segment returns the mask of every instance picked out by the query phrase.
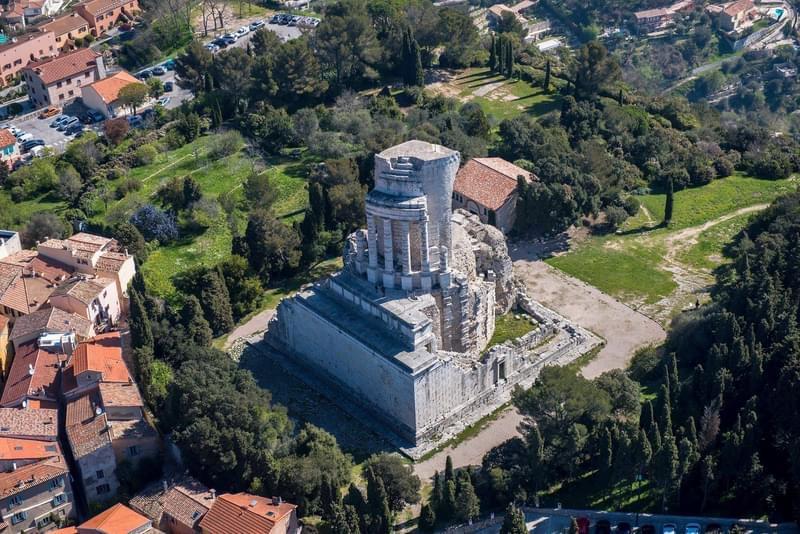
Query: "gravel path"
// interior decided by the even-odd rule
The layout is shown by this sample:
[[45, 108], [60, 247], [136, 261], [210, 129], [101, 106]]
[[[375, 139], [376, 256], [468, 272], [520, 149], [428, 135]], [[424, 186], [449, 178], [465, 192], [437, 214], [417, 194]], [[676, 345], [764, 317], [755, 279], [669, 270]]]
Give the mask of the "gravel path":
[[234, 329], [228, 336], [223, 347], [226, 349], [230, 348], [237, 340], [249, 338], [258, 333], [265, 332], [269, 321], [275, 313], [275, 309], [267, 309], [255, 315], [245, 323]]

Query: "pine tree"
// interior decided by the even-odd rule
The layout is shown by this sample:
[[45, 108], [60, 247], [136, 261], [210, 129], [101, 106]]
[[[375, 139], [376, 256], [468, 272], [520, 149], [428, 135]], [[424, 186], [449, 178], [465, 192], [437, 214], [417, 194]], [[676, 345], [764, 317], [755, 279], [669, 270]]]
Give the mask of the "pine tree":
[[491, 36], [490, 50], [489, 63], [489, 67], [491, 71], [494, 71], [497, 65], [496, 46], [496, 42], [495, 35], [492, 31]]
[[462, 471], [459, 475], [456, 491], [455, 515], [459, 521], [466, 522], [477, 517], [480, 510], [480, 504], [474, 489], [470, 476], [466, 471]]
[[133, 288], [130, 293], [130, 302], [129, 325], [131, 336], [131, 343], [134, 348], [144, 348], [153, 350], [154, 342], [149, 316], [143, 302], [142, 296]]
[[212, 330], [203, 315], [203, 311], [199, 301], [194, 295], [189, 295], [185, 300], [181, 313], [181, 318], [183, 326], [185, 327], [188, 338], [198, 346], [206, 347], [210, 346], [213, 338]]
[[526, 526], [524, 513], [512, 503], [507, 507], [504, 519], [500, 530], [500, 534], [527, 534], [528, 531]]
[[422, 532], [433, 532], [435, 528], [436, 516], [432, 506], [430, 504], [426, 504], [422, 506], [418, 523], [418, 529]]
[[229, 293], [222, 276], [218, 269], [211, 269], [203, 275], [201, 282], [201, 291], [200, 300], [204, 309], [204, 314], [215, 335], [220, 335], [231, 330], [234, 325]]
[[669, 178], [667, 184], [667, 191], [666, 195], [665, 206], [664, 225], [666, 226], [670, 224], [672, 220], [674, 205], [674, 187], [672, 178]]
[[454, 471], [452, 458], [448, 455], [446, 458], [446, 464], [445, 469], [444, 482], [446, 483], [450, 481], [454, 481]]
[[544, 82], [543, 84], [545, 93], [550, 93], [551, 69], [551, 63], [549, 58], [546, 63], [545, 70]]

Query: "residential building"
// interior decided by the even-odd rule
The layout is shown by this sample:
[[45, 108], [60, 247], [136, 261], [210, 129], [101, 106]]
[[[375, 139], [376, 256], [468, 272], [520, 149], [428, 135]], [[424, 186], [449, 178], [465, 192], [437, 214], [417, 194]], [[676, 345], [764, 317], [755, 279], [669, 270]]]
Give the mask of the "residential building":
[[80, 273], [92, 274], [105, 278], [110, 278], [116, 281], [118, 295], [125, 297], [126, 301], [121, 304], [123, 310], [127, 310], [127, 289], [136, 272], [134, 258], [121, 248], [115, 240], [86, 233], [78, 233], [66, 239], [49, 239], [42, 243], [37, 244], [37, 250], [40, 255]]
[[224, 494], [215, 499], [210, 509], [200, 521], [199, 525], [201, 534], [228, 534], [232, 532], [247, 533], [280, 534], [297, 534], [299, 530], [296, 511], [297, 506], [284, 502], [278, 497], [269, 498], [243, 493]]
[[2, 4], [2, 11], [0, 11], [0, 17], [5, 23], [11, 25], [21, 23], [23, 30], [28, 19], [38, 17], [44, 13], [49, 0], [8, 0]]
[[13, 168], [14, 164], [20, 157], [20, 152], [18, 146], [17, 138], [7, 129], [0, 129], [0, 159], [9, 169]]
[[47, 441], [56, 441], [58, 434], [58, 413], [57, 409], [28, 408], [0, 408], [0, 437], [7, 438], [27, 439]]
[[1, 314], [0, 317], [0, 373], [4, 378], [9, 370], [11, 362], [11, 350], [9, 338], [9, 319]]
[[74, 10], [88, 22], [92, 33], [96, 38], [109, 30], [120, 20], [128, 20], [135, 16], [140, 10], [138, 0], [85, 0], [75, 6]]
[[52, 19], [49, 21], [38, 24], [37, 27], [40, 31], [53, 33], [59, 50], [65, 51], [74, 46], [77, 39], [83, 39], [91, 33], [88, 22], [81, 16], [75, 12], [71, 12]]
[[33, 32], [14, 38], [9, 42], [0, 46], [0, 85], [10, 84], [15, 78], [29, 63], [38, 61], [46, 57], [55, 55], [58, 49], [54, 34], [50, 32]]
[[474, 158], [459, 170], [456, 176], [453, 192], [453, 208], [462, 208], [477, 215], [482, 222], [495, 226], [505, 233], [513, 228], [517, 198], [518, 176], [528, 181], [536, 179], [533, 174], [501, 158]]
[[47, 531], [75, 517], [74, 503], [68, 468], [60, 452], [57, 456], [38, 461], [0, 474], [0, 510], [4, 527], [3, 532], [12, 534]]
[[[37, 61], [30, 64], [24, 69], [23, 78], [26, 82], [28, 94], [31, 101], [36, 107], [53, 106], [62, 106], [81, 96], [81, 87], [92, 83], [105, 76], [105, 69], [101, 55], [89, 48], [83, 48], [45, 60]], [[44, 34], [53, 36], [54, 32], [50, 31]]]
[[655, 9], [651, 9], [639, 11], [634, 13], [636, 24], [640, 31], [649, 32], [656, 31], [666, 24], [671, 21], [672, 15], [670, 12], [663, 8], [657, 8]]
[[0, 259], [5, 258], [22, 250], [20, 238], [18, 232], [5, 230], [0, 230]]
[[12, 471], [24, 466], [61, 455], [58, 443], [54, 441], [25, 439], [5, 437], [0, 437], [0, 472]]
[[[93, 337], [95, 338], [79, 343], [64, 370], [62, 381], [62, 392], [70, 399], [91, 390], [96, 390], [101, 384], [132, 384], [132, 378], [123, 357], [121, 336], [119, 332], [110, 332]], [[119, 400], [112, 390], [107, 393], [108, 398]], [[132, 414], [132, 417], [141, 418], [142, 412]]]
[[153, 532], [151, 521], [147, 518], [129, 508], [123, 504], [118, 503], [76, 527], [70, 527], [57, 530], [52, 534], [145, 534]]
[[57, 308], [48, 307], [18, 318], [15, 322], [10, 336], [10, 340], [16, 350], [21, 345], [37, 340], [43, 336], [55, 334], [74, 334], [77, 342], [89, 339], [95, 336], [95, 331], [93, 325], [89, 320], [75, 314], [64, 311]]
[[115, 280], [108, 278], [89, 278], [85, 275], [76, 275], [53, 291], [49, 299], [50, 305], [54, 307], [80, 316], [90, 321], [98, 331], [102, 331], [108, 327], [116, 325], [121, 317], [121, 301]]
[[194, 534], [200, 531], [199, 524], [215, 500], [215, 492], [187, 474], [176, 479], [164, 480], [152, 484], [130, 500], [129, 505], [132, 509], [150, 518], [155, 527], [168, 534]]
[[38, 407], [53, 408], [57, 407], [57, 378], [61, 362], [65, 360], [65, 356], [57, 352], [52, 352], [39, 347], [37, 341], [32, 341], [19, 346], [17, 350], [9, 372], [0, 402], [1, 407], [26, 407], [34, 401]]
[[738, 32], [755, 19], [758, 12], [752, 0], [737, 0], [732, 2], [723, 4], [711, 4], [706, 8], [709, 13], [716, 14], [721, 29], [730, 32]]
[[9, 318], [12, 325], [18, 317], [27, 315], [47, 306], [47, 301], [53, 290], [53, 282], [33, 272], [27, 272], [18, 266], [2, 262], [0, 266], [0, 314], [4, 315]]
[[84, 105], [101, 113], [107, 118], [116, 117], [122, 110], [124, 113], [124, 106], [120, 103], [119, 96], [121, 90], [125, 87], [135, 84], [143, 84], [137, 79], [126, 71], [120, 71], [116, 73], [82, 88], [82, 98]]

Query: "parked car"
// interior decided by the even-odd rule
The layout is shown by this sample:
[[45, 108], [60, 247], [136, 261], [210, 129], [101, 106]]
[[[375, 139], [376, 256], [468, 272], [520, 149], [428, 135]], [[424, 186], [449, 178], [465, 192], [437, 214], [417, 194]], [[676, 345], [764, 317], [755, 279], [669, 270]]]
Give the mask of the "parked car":
[[669, 524], [664, 524], [662, 527], [662, 534], [676, 534], [676, 526], [673, 524], [671, 524], [667, 523]]
[[595, 534], [611, 534], [611, 526], [609, 520], [598, 520], [595, 526]]
[[41, 111], [39, 115], [39, 119], [46, 119], [57, 115], [61, 112], [57, 107], [49, 106]]
[[171, 101], [171, 97], [167, 96], [163, 96], [159, 98], [158, 97], [157, 103], [162, 106], [166, 106]]
[[705, 528], [705, 533], [708, 534], [722, 534], [723, 532], [721, 525], [714, 523], [710, 523], [712, 524], [708, 524]]
[[130, 126], [134, 127], [138, 127], [142, 125], [143, 123], [143, 118], [137, 115], [130, 115], [132, 116], [128, 116], [128, 121]]
[[168, 71], [173, 71], [175, 68], [175, 60], [173, 59], [168, 59], [161, 65]]
[[151, 71], [153, 75], [158, 76], [166, 75], [167, 71], [163, 66], [156, 66]]
[[28, 141], [33, 139], [33, 134], [25, 132], [17, 138], [19, 142], [23, 142]]
[[699, 524], [697, 523], [688, 523], [685, 528], [685, 534], [701, 534], [701, 528]]
[[223, 40], [224, 46], [228, 46], [234, 44], [237, 40], [237, 38], [233, 37], [224, 37]]
[[217, 53], [215, 52], [219, 51], [220, 47], [212, 42], [205, 45], [204, 46], [205, 49], [212, 53]]
[[642, 526], [640, 530], [641, 534], [656, 534], [656, 530], [654, 526], [649, 524], [647, 524]]
[[220, 37], [215, 39], [209, 44], [212, 44], [218, 47], [222, 47], [227, 46], [227, 44], [224, 37]]
[[250, 31], [254, 31], [264, 26], [265, 22], [262, 20], [258, 20], [251, 22], [251, 23], [249, 27]]
[[9, 125], [5, 127], [11, 132], [11, 134], [17, 137], [20, 135], [21, 131], [20, 129], [13, 125]]
[[281, 17], [281, 15], [280, 14], [276, 14], [272, 16], [269, 22], [271, 24], [278, 24]]
[[29, 151], [35, 147], [40, 146], [45, 146], [44, 140], [40, 139], [31, 139], [22, 143], [22, 149], [25, 153]]
[[79, 133], [83, 132], [84, 128], [84, 126], [79, 122], [78, 122], [74, 124], [65, 129], [65, 134], [70, 135], [76, 135]]
[[289, 21], [288, 24], [290, 26], [295, 26], [300, 22], [301, 18], [300, 16], [292, 16]]
[[96, 123], [101, 122], [105, 120], [105, 116], [97, 110], [88, 110], [79, 117], [80, 121], [84, 124], [92, 124]]
[[247, 26], [242, 26], [244, 27], [240, 27], [236, 32], [240, 37], [246, 35], [250, 32], [250, 28]]
[[152, 75], [152, 73], [149, 69], [141, 72], [136, 76], [141, 80], [145, 80], [149, 79]]
[[43, 146], [36, 146], [31, 149], [30, 148], [29, 154], [34, 158], [43, 156], [44, 154], [45, 147]]
[[[67, 115], [61, 115], [51, 122], [49, 126], [52, 128], [56, 128], [58, 127], [63, 123], [71, 118], [71, 116]], [[12, 133], [14, 133], [13, 130]]]
[[223, 36], [223, 40], [227, 41], [232, 39], [234, 42], [238, 40], [239, 36], [237, 33], [233, 32], [234, 33], [228, 33], [224, 35]]
[[576, 520], [578, 527], [578, 534], [589, 534], [590, 522], [589, 518], [585, 517], [580, 517]]
[[165, 92], [172, 92], [174, 89], [174, 85], [172, 81], [169, 81], [165, 82], [163, 87]]
[[617, 524], [616, 530], [617, 534], [631, 534], [632, 530], [632, 528], [630, 524], [626, 522], [621, 522]]
[[60, 124], [57, 128], [58, 131], [64, 131], [64, 132], [69, 128], [80, 122], [78, 118], [74, 117], [70, 117], [69, 119]]

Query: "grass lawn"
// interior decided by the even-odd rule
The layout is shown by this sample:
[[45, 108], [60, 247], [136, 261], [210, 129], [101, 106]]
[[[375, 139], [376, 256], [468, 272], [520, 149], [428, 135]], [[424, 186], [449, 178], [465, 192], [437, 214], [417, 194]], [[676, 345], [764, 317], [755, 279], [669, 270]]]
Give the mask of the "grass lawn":
[[495, 331], [485, 350], [488, 350], [494, 346], [498, 345], [510, 340], [516, 339], [528, 333], [534, 329], [535, 325], [531, 322], [532, 318], [525, 314], [510, 312], [495, 318]]
[[541, 87], [534, 87], [530, 83], [519, 80], [508, 80], [501, 76], [496, 74], [485, 68], [472, 68], [464, 71], [447, 84], [446, 93], [452, 96], [455, 92], [460, 100], [474, 102], [480, 105], [487, 115], [497, 122], [526, 113], [539, 116], [558, 108], [560, 100], [556, 90], [546, 94]]
[[[673, 221], [669, 228], [657, 227], [663, 217], [665, 194], [652, 194], [638, 197], [644, 209], [624, 224], [620, 235], [593, 236], [577, 244], [568, 253], [546, 259], [547, 263], [596, 287], [601, 290], [630, 304], [653, 304], [672, 294], [678, 288], [672, 273], [665, 268], [664, 261], [669, 236], [682, 229], [699, 226], [745, 207], [768, 203], [778, 196], [794, 190], [798, 184], [795, 179], [768, 181], [737, 174], [728, 178], [717, 180], [703, 187], [683, 190], [675, 194]], [[697, 244], [684, 249], [680, 247], [685, 243], [674, 243], [678, 248], [676, 259], [691, 268], [709, 270], [720, 263], [722, 247], [747, 223], [748, 215], [740, 215], [704, 230], [697, 238]]]
[[623, 482], [610, 486], [604, 476], [595, 471], [591, 471], [582, 475], [574, 480], [552, 489], [541, 496], [542, 504], [546, 506], [553, 505], [558, 502], [565, 508], [576, 508], [581, 509], [588, 508], [602, 510], [614, 510], [632, 512], [644, 512], [654, 510], [657, 504], [657, 497], [647, 480], [639, 482]]

